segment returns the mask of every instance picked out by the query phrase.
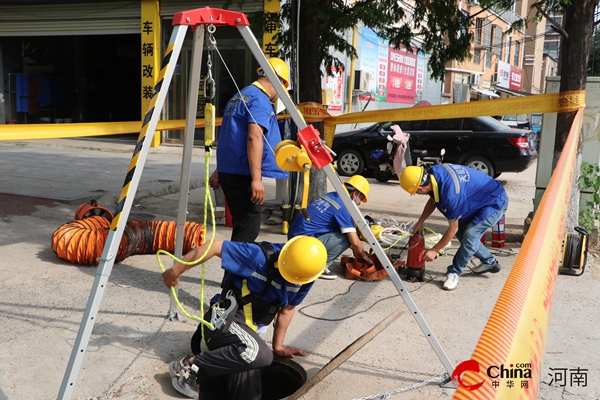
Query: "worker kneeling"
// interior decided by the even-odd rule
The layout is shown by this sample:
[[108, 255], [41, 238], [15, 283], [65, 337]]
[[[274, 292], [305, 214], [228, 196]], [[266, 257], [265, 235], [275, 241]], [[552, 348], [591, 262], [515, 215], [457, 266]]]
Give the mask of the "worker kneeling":
[[[324, 272], [319, 277], [323, 279], [336, 279], [336, 274], [329, 269], [333, 263], [346, 249], [351, 248], [355, 258], [368, 265], [373, 265], [372, 261], [364, 250], [356, 229], [354, 220], [337, 192], [330, 192], [317, 199], [308, 206], [307, 211], [310, 217], [310, 222], [303, 215], [298, 214], [290, 226], [288, 233], [289, 239], [299, 235], [306, 235], [316, 238], [323, 243], [327, 251], [327, 264]], [[355, 175], [344, 181], [344, 186], [353, 202], [358, 206], [363, 202], [367, 203], [370, 190], [370, 185], [366, 179], [359, 175]]]
[[503, 187], [495, 180], [486, 174], [465, 166], [445, 163], [432, 166], [426, 172], [424, 167], [408, 166], [402, 172], [399, 179], [400, 186], [411, 195], [416, 193], [430, 196], [419, 219], [413, 228], [413, 233], [422, 235], [423, 224], [436, 208], [448, 219], [448, 228], [436, 245], [423, 254], [423, 261], [432, 261], [443, 248], [455, 235], [461, 244], [453, 259], [452, 264], [448, 266], [446, 279], [443, 285], [443, 290], [453, 290], [457, 287], [460, 276], [473, 256], [481, 260], [481, 265], [472, 269], [472, 273], [479, 274], [490, 272], [497, 273], [502, 268], [495, 258], [480, 241], [482, 235], [502, 218], [508, 208], [508, 197]]
[[[261, 369], [270, 365], [273, 360], [273, 352], [280, 356], [292, 358], [296, 355], [307, 355], [300, 349], [283, 346], [285, 334], [294, 314], [295, 307], [303, 301], [315, 281], [326, 267], [327, 253], [324, 245], [315, 238], [298, 235], [284, 244], [266, 243], [249, 243], [225, 241], [214, 241], [211, 247], [207, 242], [184, 256], [183, 261], [188, 262], [197, 260], [209, 249], [204, 259], [193, 265], [177, 263], [163, 273], [163, 280], [167, 288], [178, 284], [180, 275], [189, 269], [216, 256], [220, 258], [225, 274], [221, 285], [223, 290], [217, 301], [203, 317], [215, 326], [214, 331], [200, 324], [192, 339], [192, 352], [196, 355], [172, 362], [169, 367], [173, 385], [179, 392], [191, 398], [197, 398], [198, 392], [196, 381], [200, 385], [211, 377], [228, 376], [228, 399], [260, 400], [262, 395]], [[256, 330], [271, 323], [275, 319], [271, 350], [259, 336]], [[200, 353], [200, 339], [210, 351]]]

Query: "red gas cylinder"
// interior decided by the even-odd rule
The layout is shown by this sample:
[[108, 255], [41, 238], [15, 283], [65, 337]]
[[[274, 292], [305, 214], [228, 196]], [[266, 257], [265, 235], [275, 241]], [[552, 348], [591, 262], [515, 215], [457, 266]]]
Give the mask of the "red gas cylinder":
[[505, 215], [503, 215], [499, 221], [492, 228], [492, 247], [505, 247]]
[[409, 240], [407, 257], [406, 266], [406, 275], [409, 277], [415, 277], [420, 281], [424, 280], [423, 279], [425, 268], [425, 261], [423, 260], [423, 256], [425, 251], [424, 246], [424, 237], [417, 235], [412, 235]]

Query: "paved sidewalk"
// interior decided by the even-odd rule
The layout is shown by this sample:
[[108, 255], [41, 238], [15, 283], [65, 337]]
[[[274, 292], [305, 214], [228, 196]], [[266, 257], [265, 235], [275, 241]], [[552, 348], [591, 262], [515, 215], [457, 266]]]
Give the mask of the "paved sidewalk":
[[[112, 212], [131, 160], [133, 143], [91, 140], [0, 142], [0, 194], [34, 197], [15, 206], [29, 207], [26, 212], [0, 210], [0, 318], [0, 400], [56, 399], [96, 273], [96, 268], [74, 265], [58, 258], [50, 248], [50, 236], [60, 225], [72, 220], [76, 207], [94, 197]], [[302, 399], [350, 399], [399, 390], [440, 376], [446, 371], [389, 279], [376, 282], [357, 282], [345, 280], [338, 265], [336, 281], [318, 280], [305, 302], [299, 307], [286, 338], [286, 344], [305, 349], [310, 355], [293, 359], [306, 369], [310, 378], [319, 371], [327, 362], [399, 307], [405, 312], [397, 320], [305, 395]], [[75, 399], [183, 399], [171, 386], [167, 364], [189, 353], [189, 340], [197, 324], [183, 317], [182, 322], [166, 322], [170, 294], [161, 282], [161, 270], [154, 255], [135, 255], [114, 266], [74, 390]], [[505, 249], [494, 249], [503, 266], [501, 273], [476, 276], [465, 272], [454, 292], [440, 290], [450, 257], [440, 257], [427, 265], [426, 282], [404, 283], [453, 364], [469, 359], [519, 250], [518, 238], [533, 197], [535, 170], [520, 174], [505, 174], [500, 179], [512, 196], [507, 219], [507, 230], [512, 232], [512, 241]], [[600, 341], [597, 306], [600, 299], [600, 274], [595, 264], [581, 277], [558, 276], [542, 377], [540, 399], [600, 399]], [[182, 147], [164, 145], [150, 150], [132, 213], [148, 214], [157, 219], [176, 218]], [[417, 219], [425, 202], [421, 196], [407, 196], [395, 182], [379, 183], [370, 179], [373, 191], [368, 203], [361, 206], [362, 214], [408, 222]], [[188, 209], [189, 220], [202, 221], [204, 184], [204, 148], [193, 149], [192, 189]], [[187, 311], [197, 315], [202, 278], [201, 268], [193, 269], [182, 278], [179, 297]], [[450, 398], [455, 392], [432, 383], [393, 395], [392, 399]], [[551, 371], [559, 369], [587, 369], [587, 386], [555, 383]], [[208, 263], [204, 277], [207, 300], [217, 291], [222, 273], [216, 260]], [[259, 240], [281, 242], [285, 240], [278, 225], [264, 225]], [[216, 238], [228, 239], [232, 230], [217, 225]], [[435, 230], [445, 229], [446, 223], [438, 216], [430, 222]], [[167, 268], [172, 261], [163, 256], [162, 261]], [[273, 193], [274, 185], [268, 184], [269, 193]]]
[[[71, 204], [79, 204], [94, 198], [119, 195], [131, 162], [135, 141], [79, 139], [45, 140], [13, 142], [0, 142], [0, 193], [44, 198]], [[156, 148], [151, 148], [144, 166], [136, 197], [140, 198], [178, 192], [180, 178], [183, 147], [162, 145]], [[203, 186], [204, 164], [204, 149], [193, 148], [191, 188]], [[214, 156], [211, 166], [214, 170]]]

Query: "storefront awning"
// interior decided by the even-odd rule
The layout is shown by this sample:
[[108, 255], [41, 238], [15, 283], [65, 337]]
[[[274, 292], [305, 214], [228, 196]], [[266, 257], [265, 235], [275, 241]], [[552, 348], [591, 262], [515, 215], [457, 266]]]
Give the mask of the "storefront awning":
[[499, 86], [495, 85], [494, 88], [495, 90], [509, 94], [515, 96], [528, 96], [533, 94], [531, 93], [522, 91], [518, 91]]
[[494, 92], [487, 90], [475, 88], [471, 89], [476, 92], [482, 94], [480, 95], [488, 96], [492, 98], [499, 98], [500, 96]]

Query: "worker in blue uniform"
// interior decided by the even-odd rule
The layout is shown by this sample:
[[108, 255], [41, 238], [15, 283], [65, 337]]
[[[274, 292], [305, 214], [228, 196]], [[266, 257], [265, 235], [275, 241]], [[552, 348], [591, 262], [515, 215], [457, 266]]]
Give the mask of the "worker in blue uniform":
[[399, 179], [401, 187], [412, 195], [416, 193], [430, 196], [419, 219], [413, 228], [413, 233], [422, 234], [423, 224], [436, 208], [447, 218], [449, 227], [435, 246], [424, 253], [423, 260], [431, 262], [455, 235], [461, 244], [450, 265], [447, 270], [447, 277], [442, 287], [446, 290], [453, 290], [457, 287], [460, 276], [473, 256], [478, 258], [483, 263], [472, 269], [472, 273], [479, 274], [490, 272], [497, 273], [501, 268], [500, 264], [481, 242], [482, 235], [503, 217], [508, 207], [508, 197], [503, 187], [495, 180], [486, 174], [462, 165], [448, 164], [437, 164], [425, 171], [424, 167], [410, 166], [404, 169]]
[[[295, 307], [301, 303], [318, 277], [324, 270], [327, 257], [326, 250], [322, 243], [313, 237], [297, 236], [284, 244], [217, 241], [206, 243], [186, 254], [182, 260], [188, 262], [199, 261], [192, 265], [176, 263], [162, 274], [164, 283], [169, 288], [178, 284], [180, 275], [191, 268], [216, 256], [220, 258], [225, 275], [221, 286], [223, 290], [204, 317], [215, 326], [213, 330], [201, 324], [192, 340], [192, 351], [195, 355], [170, 363], [169, 368], [174, 388], [190, 398], [197, 398], [199, 389], [195, 385], [216, 377], [226, 376], [228, 397], [232, 400], [260, 400], [262, 393], [260, 369], [269, 366], [273, 360], [273, 353], [284, 357], [305, 356], [306, 352], [300, 349], [283, 346], [286, 332], [294, 315]], [[275, 319], [271, 350], [256, 331], [261, 325], [269, 325]], [[210, 351], [200, 352], [200, 339]], [[203, 259], [198, 259], [207, 251]]]
[[[374, 264], [369, 256], [364, 252], [360, 238], [357, 232], [355, 223], [349, 212], [342, 202], [338, 192], [330, 192], [314, 201], [306, 208], [310, 218], [308, 222], [303, 214], [298, 214], [290, 226], [288, 232], [288, 240], [301, 234], [317, 238], [324, 244], [327, 251], [327, 264], [324, 272], [319, 276], [323, 279], [336, 279], [336, 274], [330, 270], [331, 265], [344, 251], [350, 247], [354, 253], [354, 257], [370, 265]], [[363, 202], [367, 203], [370, 190], [370, 183], [362, 176], [356, 175], [347, 179], [344, 184], [352, 201], [358, 206]]]
[[[232, 241], [251, 242], [255, 241], [259, 233], [261, 222], [261, 206], [265, 198], [265, 190], [262, 178], [288, 179], [288, 173], [280, 169], [275, 162], [274, 149], [282, 139], [276, 116], [277, 112], [276, 105], [279, 97], [273, 85], [260, 67], [257, 80], [234, 95], [226, 105], [220, 130], [217, 151], [217, 167], [209, 180], [211, 188], [216, 189], [221, 185], [232, 219]], [[269, 58], [269, 62], [284, 87], [289, 87], [289, 69], [284, 61], [278, 58]]]

